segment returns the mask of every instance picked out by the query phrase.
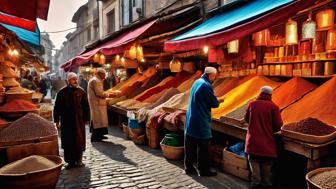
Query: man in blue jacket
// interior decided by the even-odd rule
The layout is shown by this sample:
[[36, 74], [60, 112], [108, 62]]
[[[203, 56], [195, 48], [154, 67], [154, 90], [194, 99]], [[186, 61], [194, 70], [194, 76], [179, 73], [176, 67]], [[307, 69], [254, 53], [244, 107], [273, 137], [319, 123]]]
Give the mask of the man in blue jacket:
[[206, 67], [203, 75], [199, 79], [195, 81], [191, 89], [189, 102], [185, 125], [185, 157], [184, 161], [185, 169], [185, 173], [188, 174], [196, 173], [196, 169], [192, 165], [197, 161], [198, 172], [199, 176], [215, 176], [218, 174], [216, 172], [211, 170], [208, 163], [208, 150], [211, 138], [212, 138], [211, 127], [211, 108], [216, 108], [224, 100], [219, 99], [215, 96], [213, 91], [212, 84], [216, 78], [217, 74], [216, 68], [212, 67]]

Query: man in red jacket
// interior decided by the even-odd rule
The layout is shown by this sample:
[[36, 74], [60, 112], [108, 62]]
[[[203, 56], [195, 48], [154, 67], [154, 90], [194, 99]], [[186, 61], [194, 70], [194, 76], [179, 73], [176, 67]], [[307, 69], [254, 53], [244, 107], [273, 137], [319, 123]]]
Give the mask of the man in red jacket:
[[248, 124], [248, 131], [246, 137], [245, 151], [248, 155], [248, 158], [252, 174], [252, 182], [251, 184], [252, 188], [259, 188], [261, 187], [272, 188], [272, 169], [274, 162], [277, 157], [277, 153], [276, 144], [274, 133], [279, 131], [283, 123], [279, 109], [279, 107], [271, 101], [272, 93], [272, 88], [268, 86], [265, 86], [260, 89], [260, 94], [257, 99], [249, 104], [247, 111], [245, 115], [245, 120]]

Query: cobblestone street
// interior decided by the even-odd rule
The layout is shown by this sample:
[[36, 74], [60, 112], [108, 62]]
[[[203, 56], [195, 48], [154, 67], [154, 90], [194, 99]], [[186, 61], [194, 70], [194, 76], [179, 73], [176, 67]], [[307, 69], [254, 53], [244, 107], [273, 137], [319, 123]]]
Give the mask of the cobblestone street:
[[112, 127], [109, 132], [109, 138], [103, 142], [90, 143], [88, 130], [87, 132], [87, 147], [84, 156], [85, 167], [67, 170], [63, 168], [59, 181], [56, 187], [57, 189], [70, 188], [76, 189], [81, 188], [97, 188], [101, 189], [114, 188], [147, 188], [151, 189], [162, 188], [222, 188], [243, 189], [248, 188], [248, 183], [234, 177], [219, 172], [218, 176], [214, 177], [199, 177], [195, 175], [189, 176], [184, 174], [182, 161], [167, 161], [162, 155], [161, 149], [151, 149], [147, 146], [142, 146], [136, 145], [131, 141], [125, 139], [121, 130], [116, 127]]

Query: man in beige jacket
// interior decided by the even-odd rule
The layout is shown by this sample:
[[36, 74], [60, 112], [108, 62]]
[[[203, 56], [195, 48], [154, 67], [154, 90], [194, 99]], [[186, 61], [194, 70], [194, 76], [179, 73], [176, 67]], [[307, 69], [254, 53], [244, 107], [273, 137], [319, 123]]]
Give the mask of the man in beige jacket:
[[92, 133], [91, 138], [91, 142], [98, 142], [103, 140], [101, 139], [107, 139], [104, 135], [108, 133], [108, 124], [107, 109], [106, 98], [109, 97], [109, 94], [103, 90], [103, 82], [106, 76], [106, 72], [103, 68], [98, 68], [94, 77], [89, 80], [88, 85], [88, 89], [87, 89], [90, 108], [90, 112], [91, 116], [90, 126]]

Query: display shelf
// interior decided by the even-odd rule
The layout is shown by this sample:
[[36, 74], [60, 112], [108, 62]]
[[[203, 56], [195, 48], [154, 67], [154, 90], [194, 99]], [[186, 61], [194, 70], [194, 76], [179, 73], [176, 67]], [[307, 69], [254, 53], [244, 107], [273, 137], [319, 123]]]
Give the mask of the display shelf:
[[336, 59], [321, 59], [319, 60], [310, 60], [300, 61], [284, 62], [269, 62], [261, 64], [258, 66], [263, 65], [280, 65], [278, 64], [282, 65], [291, 64], [306, 63], [321, 62], [325, 62], [336, 61]]

